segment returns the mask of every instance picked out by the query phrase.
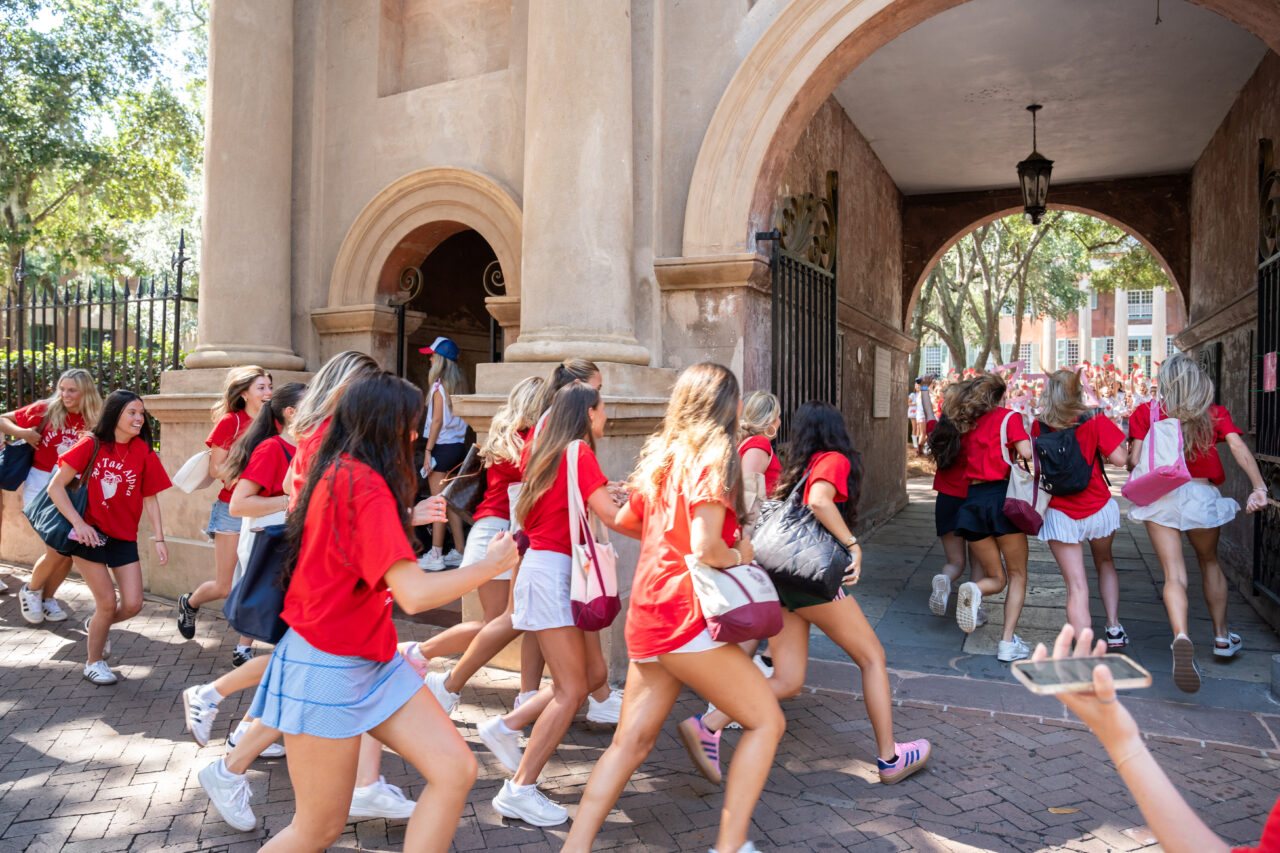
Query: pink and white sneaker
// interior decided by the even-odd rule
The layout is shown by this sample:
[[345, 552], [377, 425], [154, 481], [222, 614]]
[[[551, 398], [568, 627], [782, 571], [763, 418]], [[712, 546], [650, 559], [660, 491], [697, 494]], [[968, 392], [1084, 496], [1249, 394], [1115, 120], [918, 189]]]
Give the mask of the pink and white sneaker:
[[419, 678], [424, 678], [430, 669], [430, 660], [422, 655], [419, 643], [415, 642], [400, 644], [399, 650], [406, 661], [417, 674]]
[[896, 756], [894, 762], [886, 762], [881, 759], [877, 759], [880, 781], [884, 784], [895, 784], [907, 778], [924, 767], [931, 753], [931, 743], [926, 739], [920, 739], [911, 742], [895, 744]]

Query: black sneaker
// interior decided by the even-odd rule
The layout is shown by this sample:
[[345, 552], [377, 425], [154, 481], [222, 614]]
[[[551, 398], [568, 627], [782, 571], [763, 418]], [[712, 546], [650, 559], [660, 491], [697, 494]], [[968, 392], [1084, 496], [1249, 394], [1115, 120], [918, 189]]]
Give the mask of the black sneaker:
[[252, 648], [248, 648], [243, 651], [238, 649], [233, 650], [232, 661], [234, 667], [238, 667], [251, 660], [256, 656]]
[[198, 608], [192, 608], [189, 604], [190, 593], [185, 593], [180, 596], [177, 605], [177, 626], [180, 633], [185, 639], [193, 639], [195, 632], [195, 624]]

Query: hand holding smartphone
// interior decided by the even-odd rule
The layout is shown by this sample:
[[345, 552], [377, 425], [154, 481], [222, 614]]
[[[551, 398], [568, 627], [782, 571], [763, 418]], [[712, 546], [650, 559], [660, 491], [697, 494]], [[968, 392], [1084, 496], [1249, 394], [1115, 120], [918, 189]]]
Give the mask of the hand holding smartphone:
[[1017, 661], [1011, 666], [1014, 676], [1036, 695], [1051, 695], [1063, 693], [1081, 693], [1094, 691], [1093, 670], [1098, 664], [1107, 667], [1113, 677], [1116, 690], [1144, 688], [1151, 685], [1152, 679], [1150, 673], [1126, 655], [1108, 655], [1100, 657], [1075, 657]]

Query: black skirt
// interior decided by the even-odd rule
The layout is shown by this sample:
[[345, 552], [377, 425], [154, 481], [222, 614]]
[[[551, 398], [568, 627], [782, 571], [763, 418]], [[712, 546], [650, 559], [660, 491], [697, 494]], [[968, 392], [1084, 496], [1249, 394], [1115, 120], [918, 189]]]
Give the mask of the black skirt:
[[978, 483], [971, 485], [966, 498], [956, 514], [955, 523], [955, 532], [967, 541], [979, 541], [993, 536], [997, 537], [1022, 532], [1003, 512], [1008, 484], [1007, 480]]
[[959, 511], [967, 498], [938, 493], [935, 502], [935, 518], [936, 532], [939, 537], [954, 532], [956, 528], [956, 519]]

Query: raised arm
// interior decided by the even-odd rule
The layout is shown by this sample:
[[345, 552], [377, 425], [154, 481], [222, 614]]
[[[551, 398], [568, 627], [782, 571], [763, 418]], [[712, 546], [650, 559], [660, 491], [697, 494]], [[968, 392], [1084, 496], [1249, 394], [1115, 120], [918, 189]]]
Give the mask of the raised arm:
[[386, 572], [385, 579], [397, 604], [408, 613], [413, 614], [440, 607], [458, 598], [501, 573], [515, 568], [518, 562], [518, 554], [512, 535], [501, 531], [489, 544], [484, 559], [452, 571], [433, 573], [423, 572], [414, 560], [399, 560]]

